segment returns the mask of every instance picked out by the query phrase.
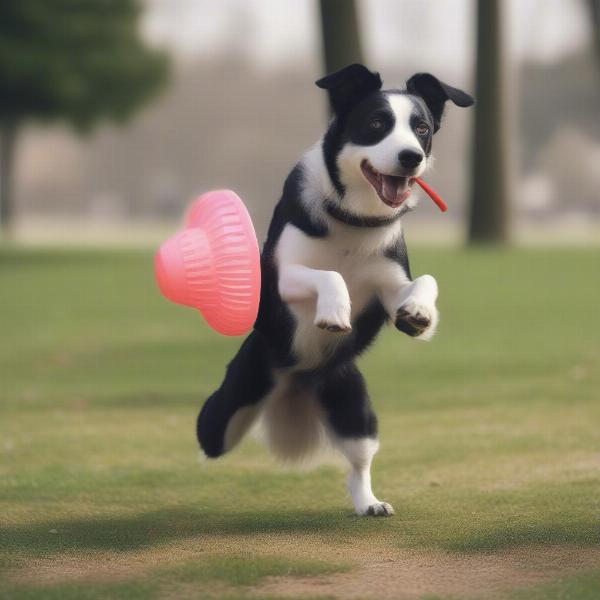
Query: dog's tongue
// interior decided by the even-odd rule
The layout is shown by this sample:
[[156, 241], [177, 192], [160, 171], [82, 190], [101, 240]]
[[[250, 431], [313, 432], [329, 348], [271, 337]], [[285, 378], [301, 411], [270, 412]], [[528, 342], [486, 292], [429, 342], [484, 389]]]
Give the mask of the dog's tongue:
[[399, 177], [388, 175], [382, 175], [382, 188], [381, 192], [386, 201], [390, 204], [394, 205], [398, 205], [405, 201], [410, 194], [409, 181], [408, 177]]

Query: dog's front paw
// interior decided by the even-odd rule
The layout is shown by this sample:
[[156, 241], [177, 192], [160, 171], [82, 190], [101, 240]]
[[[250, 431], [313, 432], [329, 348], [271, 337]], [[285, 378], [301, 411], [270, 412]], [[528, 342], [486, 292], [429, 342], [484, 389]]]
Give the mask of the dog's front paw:
[[350, 319], [350, 307], [343, 304], [318, 304], [314, 323], [318, 327], [334, 333], [349, 333], [352, 329]]
[[429, 340], [434, 335], [438, 319], [437, 309], [433, 306], [422, 304], [413, 300], [410, 300], [405, 303], [397, 310], [394, 323], [396, 328], [410, 336], [424, 340]]
[[361, 515], [366, 516], [379, 516], [386, 517], [391, 516], [395, 514], [393, 507], [387, 502], [381, 502], [377, 501], [367, 507], [364, 511], [360, 512]]

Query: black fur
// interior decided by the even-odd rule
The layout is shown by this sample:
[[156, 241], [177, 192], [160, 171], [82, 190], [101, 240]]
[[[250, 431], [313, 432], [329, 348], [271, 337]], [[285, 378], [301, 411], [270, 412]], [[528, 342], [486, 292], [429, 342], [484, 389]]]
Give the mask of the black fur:
[[220, 456], [224, 450], [223, 444], [225, 432], [228, 422], [238, 409], [258, 402], [267, 394], [273, 384], [271, 364], [269, 357], [269, 348], [264, 339], [259, 333], [253, 332], [244, 342], [234, 358], [227, 367], [226, 375], [222, 384], [208, 399], [204, 405], [197, 420], [197, 435], [201, 445], [207, 457], [212, 458]]
[[342, 183], [339, 177], [339, 171], [337, 163], [337, 157], [343, 146], [346, 140], [344, 134], [345, 121], [339, 117], [335, 117], [331, 123], [323, 139], [323, 151], [325, 164], [330, 178], [337, 193], [342, 197], [345, 195], [345, 187]]
[[[388, 100], [384, 93], [378, 91], [370, 94], [357, 103], [357, 104], [347, 116], [346, 125], [346, 134], [347, 140], [356, 145], [367, 146], [375, 145], [388, 135], [395, 125], [395, 117]], [[380, 121], [381, 126], [375, 129], [371, 126], [374, 120]]]
[[304, 208], [300, 198], [301, 186], [304, 178], [302, 164], [298, 163], [292, 170], [285, 181], [281, 198], [275, 209], [269, 228], [263, 254], [272, 252], [286, 224], [292, 224], [311, 237], [321, 238], [328, 235], [326, 224], [315, 222]]
[[329, 423], [334, 432], [341, 437], [350, 438], [377, 437], [377, 418], [372, 408], [363, 376], [353, 362], [348, 361], [337, 368], [329, 371], [319, 380], [317, 388], [317, 396], [324, 409]]
[[320, 371], [325, 373], [334, 368], [352, 361], [364, 352], [375, 339], [381, 328], [388, 319], [386, 312], [378, 299], [374, 298], [356, 319], [353, 323], [353, 327], [352, 331], [338, 346], [334, 355], [322, 367]]
[[372, 72], [362, 65], [358, 64], [352, 64], [332, 74], [325, 76], [316, 82], [317, 86], [328, 91], [332, 108], [337, 115], [341, 115], [356, 105], [357, 102], [371, 92], [378, 90], [382, 87], [382, 81], [378, 73]]
[[412, 280], [412, 277], [409, 263], [407, 246], [403, 234], [398, 238], [397, 238], [394, 244], [390, 246], [385, 250], [385, 254], [387, 257], [401, 265], [408, 277]]
[[381, 227], [389, 225], [393, 223], [403, 216], [408, 209], [403, 209], [399, 211], [391, 217], [368, 217], [354, 214], [339, 207], [339, 205], [326, 199], [325, 204], [325, 208], [329, 215], [339, 221], [347, 225], [355, 227]]
[[407, 92], [411, 94], [422, 98], [427, 106], [432, 115], [434, 124], [434, 133], [439, 129], [446, 101], [450, 100], [456, 105], [462, 107], [469, 107], [475, 102], [470, 95], [439, 80], [434, 76], [428, 73], [419, 73], [412, 76], [407, 82]]

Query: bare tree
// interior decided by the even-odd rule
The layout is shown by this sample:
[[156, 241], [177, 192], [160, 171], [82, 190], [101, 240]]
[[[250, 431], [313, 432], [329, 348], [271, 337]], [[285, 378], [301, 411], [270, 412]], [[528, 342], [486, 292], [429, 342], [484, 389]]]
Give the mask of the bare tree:
[[509, 233], [509, 197], [510, 192], [509, 136], [510, 119], [507, 88], [508, 84], [503, 33], [503, 0], [477, 0], [477, 28], [476, 109], [472, 169], [472, 186], [468, 236], [470, 243], [490, 243], [501, 244], [507, 242]]
[[330, 73], [350, 64], [363, 62], [363, 56], [360, 37], [359, 25], [355, 0], [320, 0], [320, 5], [323, 49], [324, 65], [326, 73]]
[[12, 197], [11, 180], [10, 176], [13, 166], [13, 160], [15, 152], [16, 134], [16, 125], [10, 120], [1, 119], [0, 122], [0, 229], [7, 230], [8, 224], [12, 222], [13, 216], [13, 204], [8, 200]]
[[600, 61], [600, 0], [585, 0], [589, 11], [593, 40], [597, 59]]

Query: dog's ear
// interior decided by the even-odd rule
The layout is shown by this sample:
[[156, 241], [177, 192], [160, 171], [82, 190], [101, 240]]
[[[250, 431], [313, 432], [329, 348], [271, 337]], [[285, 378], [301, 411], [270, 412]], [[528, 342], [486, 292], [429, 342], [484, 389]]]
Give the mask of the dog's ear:
[[381, 89], [382, 85], [382, 81], [379, 73], [372, 72], [364, 66], [360, 64], [353, 64], [324, 77], [315, 82], [317, 86], [328, 91], [332, 108], [337, 115], [346, 111], [371, 92]]
[[406, 88], [409, 93], [421, 97], [424, 101], [432, 114], [434, 121], [434, 133], [439, 129], [446, 100], [449, 100], [459, 107], [468, 107], [474, 104], [474, 100], [470, 95], [439, 80], [434, 76], [428, 73], [417, 73], [410, 78], [406, 83]]

